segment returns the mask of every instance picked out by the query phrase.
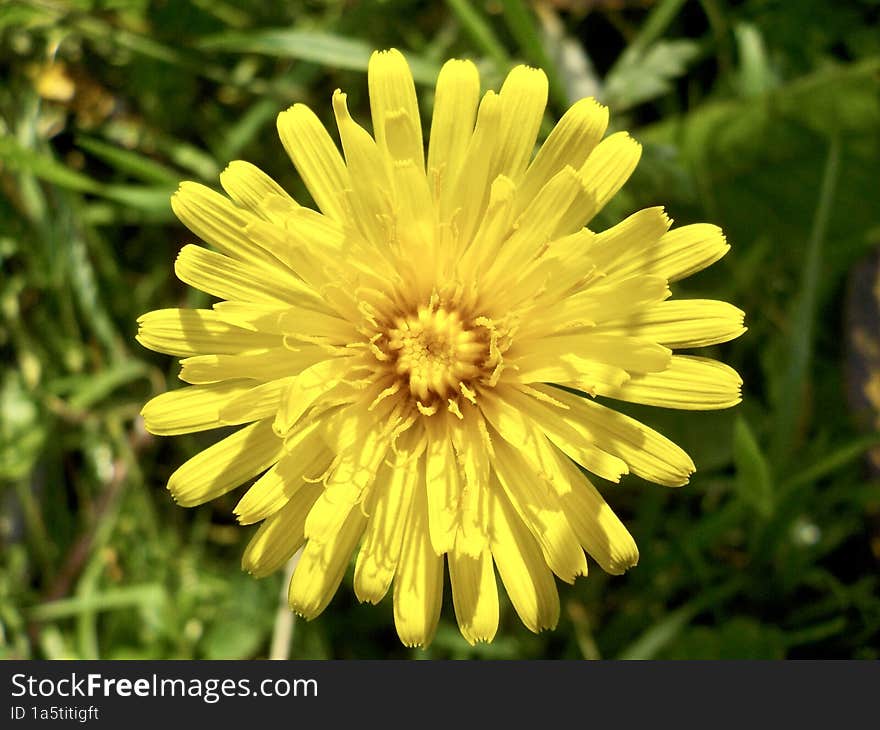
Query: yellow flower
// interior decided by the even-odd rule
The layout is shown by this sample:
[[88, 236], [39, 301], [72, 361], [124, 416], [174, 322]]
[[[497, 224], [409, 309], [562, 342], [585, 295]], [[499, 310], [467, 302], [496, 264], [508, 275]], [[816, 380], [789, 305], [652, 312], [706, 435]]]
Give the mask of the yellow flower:
[[718, 300], [670, 300], [669, 283], [709, 266], [729, 249], [719, 228], [704, 223], [673, 229], [662, 208], [646, 208], [601, 234], [584, 227], [625, 182], [638, 162], [641, 147], [624, 132], [605, 137], [608, 110], [590, 98], [574, 103], [533, 157], [548, 94], [543, 71], [515, 67], [499, 91], [480, 96], [478, 72], [470, 61], [449, 60], [439, 74], [426, 159], [413, 79], [403, 55], [393, 50], [372, 55], [368, 75], [373, 137], [348, 114], [345, 94], [336, 90], [332, 101], [345, 158], [312, 111], [298, 103], [277, 118], [281, 141], [321, 212], [302, 207], [269, 177], [247, 162], [232, 162], [219, 179], [229, 198], [193, 182], [183, 183], [171, 202], [178, 218], [216, 251], [186, 244], [174, 264], [179, 279], [222, 300], [208, 310], [164, 309], [142, 316], [138, 340], [146, 347], [183, 358], [180, 378], [190, 386], [154, 397], [142, 410], [147, 430], [170, 435], [249, 423], [182, 465], [169, 480], [170, 493], [183, 507], [205, 503], [262, 474], [234, 508], [241, 524], [262, 523], [243, 554], [243, 567], [258, 577], [270, 574], [303, 548], [289, 587], [290, 607], [308, 619], [320, 614], [334, 594], [359, 543], [353, 585], [359, 600], [378, 603], [393, 586], [394, 619], [403, 643], [427, 646], [435, 630], [442, 603], [444, 558], [448, 563], [454, 608], [461, 631], [469, 642], [493, 640], [499, 620], [498, 574], [520, 619], [534, 632], [556, 625], [560, 608], [554, 575], [568, 582], [588, 572], [584, 550], [607, 572], [618, 575], [638, 561], [635, 541], [579, 467], [615, 483], [628, 472], [667, 486], [684, 485], [695, 467], [685, 452], [662, 435], [603, 404], [607, 398], [696, 411], [738, 404], [742, 380], [724, 363], [672, 351], [721, 343], [743, 333], [743, 312]]

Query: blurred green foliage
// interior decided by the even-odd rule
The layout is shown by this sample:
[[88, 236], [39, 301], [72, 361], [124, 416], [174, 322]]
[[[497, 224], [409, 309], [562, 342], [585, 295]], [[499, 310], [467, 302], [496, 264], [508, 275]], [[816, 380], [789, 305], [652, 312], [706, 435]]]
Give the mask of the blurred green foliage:
[[376, 608], [358, 606], [347, 580], [323, 617], [293, 625], [293, 657], [538, 658], [748, 658], [880, 656], [880, 490], [863, 457], [878, 440], [870, 427], [863, 431], [846, 406], [843, 302], [847, 272], [880, 244], [880, 2], [876, 0], [666, 0], [375, 2], [184, 0], [11, 0], [0, 5], [0, 50], [5, 80], [0, 89], [0, 345], [4, 361], [0, 402], [0, 657], [244, 658], [268, 656], [283, 577], [254, 580], [239, 571], [239, 556], [251, 530], [234, 526], [234, 495], [193, 511], [174, 507], [163, 486], [172, 470], [216, 436], [157, 439], [145, 434], [137, 412], [149, 397], [176, 385], [173, 359], [142, 350], [133, 340], [137, 315], [159, 307], [204, 305], [207, 299], [173, 279], [172, 262], [181, 245], [192, 238], [173, 218], [167, 199], [181, 178], [214, 184], [226, 161], [241, 157], [264, 168], [302, 200], [308, 200], [274, 133], [274, 116], [295, 101], [306, 101], [328, 122], [330, 93], [343, 86], [353, 108], [366, 115], [365, 65], [371, 49], [394, 46], [408, 52], [428, 117], [435, 69], [450, 55], [473, 58], [489, 88], [518, 60], [543, 66], [552, 81], [546, 131], [575, 97], [594, 94], [611, 106], [613, 123], [645, 143], [643, 160], [632, 181], [595, 224], [604, 228], [640, 206], [664, 204], [679, 224], [708, 219], [724, 227], [734, 248], [722, 263], [678, 287], [680, 294], [727, 299], [747, 311], [748, 334], [714, 353], [744, 374], [745, 401], [733, 411], [706, 414], [631, 409], [691, 451], [699, 470], [688, 487], [672, 491], [631, 478], [603, 489], [642, 547], [641, 564], [624, 577], [592, 576], [560, 587], [563, 609], [559, 630], [535, 636], [522, 627], [508, 604], [496, 642], [471, 648], [457, 634], [448, 593], [437, 638], [428, 652], [405, 650], [395, 637], [389, 599]]

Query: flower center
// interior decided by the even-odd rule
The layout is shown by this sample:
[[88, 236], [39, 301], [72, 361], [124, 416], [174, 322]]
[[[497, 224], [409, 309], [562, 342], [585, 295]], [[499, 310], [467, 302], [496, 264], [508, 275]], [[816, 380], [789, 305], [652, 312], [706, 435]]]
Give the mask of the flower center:
[[408, 380], [411, 393], [425, 403], [432, 399], [432, 395], [447, 398], [453, 393], [459, 393], [462, 383], [466, 384], [481, 373], [481, 363], [486, 358], [487, 347], [479, 329], [470, 329], [462, 321], [458, 311], [448, 311], [442, 307], [434, 309], [424, 306], [414, 315], [398, 318], [395, 322], [396, 326], [388, 331], [388, 348], [393, 359], [393, 366], [397, 374]]

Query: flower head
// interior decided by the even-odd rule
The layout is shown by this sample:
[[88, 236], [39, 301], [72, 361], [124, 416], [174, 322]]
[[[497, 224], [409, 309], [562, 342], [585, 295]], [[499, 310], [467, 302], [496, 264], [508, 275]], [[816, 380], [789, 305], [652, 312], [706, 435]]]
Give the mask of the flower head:
[[554, 575], [568, 582], [588, 572], [585, 551], [605, 570], [618, 575], [638, 561], [634, 540], [583, 472], [616, 482], [628, 471], [670, 487], [685, 484], [695, 467], [685, 452], [660, 434], [605, 405], [611, 399], [684, 409], [719, 409], [739, 403], [741, 380], [731, 368], [710, 359], [672, 352], [727, 341], [743, 333], [743, 312], [721, 301], [670, 299], [668, 284], [710, 265], [729, 249], [719, 228], [701, 223], [674, 229], [661, 208], [646, 208], [600, 234], [584, 227], [625, 182], [638, 162], [641, 147], [624, 132], [605, 137], [608, 110], [590, 98], [574, 103], [533, 156], [547, 97], [547, 79], [541, 70], [515, 67], [499, 91], [480, 97], [477, 69], [468, 60], [446, 62], [438, 79], [426, 158], [413, 79], [403, 56], [394, 50], [373, 54], [368, 73], [373, 136], [348, 115], [345, 93], [334, 92], [333, 103], [343, 155], [310, 109], [298, 103], [277, 118], [281, 140], [320, 211], [301, 206], [267, 175], [246, 162], [232, 162], [219, 179], [227, 197], [195, 183], [183, 183], [171, 202], [182, 223], [216, 250], [186, 244], [174, 265], [179, 279], [220, 299], [210, 310], [165, 309], [142, 316], [138, 338], [144, 346], [183, 358], [180, 378], [190, 386], [157, 396], [142, 409], [147, 429], [165, 436], [238, 424], [244, 426], [185, 463], [170, 478], [168, 488], [181, 506], [202, 504], [261, 474], [234, 508], [241, 524], [261, 523], [243, 555], [243, 567], [259, 577], [276, 570], [303, 548], [289, 587], [290, 607], [310, 619], [331, 600], [358, 545], [353, 587], [360, 600], [377, 603], [392, 589], [395, 623], [404, 644], [427, 645], [433, 636], [442, 603], [444, 562], [448, 563], [454, 608], [463, 635], [471, 642], [492, 640], [500, 617], [495, 570], [524, 624], [533, 631], [555, 626], [560, 608]]

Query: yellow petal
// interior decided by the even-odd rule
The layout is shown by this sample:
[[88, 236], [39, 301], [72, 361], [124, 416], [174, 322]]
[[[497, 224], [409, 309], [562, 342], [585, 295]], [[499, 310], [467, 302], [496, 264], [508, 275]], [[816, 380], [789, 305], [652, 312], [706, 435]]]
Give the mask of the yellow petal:
[[580, 197], [569, 208], [558, 226], [557, 233], [561, 236], [575, 231], [588, 223], [622, 187], [627, 181], [637, 165], [641, 154], [641, 146], [625, 132], [618, 132], [606, 138], [596, 146], [580, 170], [589, 202], [583, 204]]
[[275, 268], [252, 266], [189, 243], [180, 252], [175, 262], [175, 272], [180, 280], [217, 298], [249, 302], [284, 304], [291, 304], [315, 299], [315, 294], [291, 272], [284, 269], [279, 262]]
[[536, 334], [545, 335], [554, 332], [590, 327], [610, 319], [615, 319], [662, 301], [670, 295], [666, 280], [655, 276], [637, 276], [623, 280], [591, 285], [578, 293], [552, 305], [548, 303], [546, 310], [537, 313], [533, 321], [522, 326], [517, 338], [523, 340]]
[[[405, 112], [399, 111], [386, 114], [387, 151], [394, 198], [394, 212], [396, 219], [395, 234], [403, 247], [416, 255], [423, 255], [435, 260], [435, 212], [432, 198], [422, 159], [414, 157], [411, 148], [415, 136], [412, 131], [413, 121]], [[432, 266], [415, 267], [416, 276], [424, 281], [420, 286], [430, 289], [434, 284]], [[419, 133], [418, 143], [421, 150], [421, 137]]]
[[456, 175], [461, 164], [474, 128], [480, 88], [479, 72], [472, 62], [464, 60], [449, 60], [443, 66], [437, 79], [428, 153], [428, 173], [435, 201], [439, 202], [444, 186], [449, 186]]
[[[325, 543], [336, 532], [349, 509], [360, 503], [372, 484], [390, 446], [390, 436], [374, 426], [371, 413], [356, 413], [353, 419], [356, 425], [351, 427], [350, 434], [357, 435], [357, 439], [348, 444], [344, 450], [337, 448], [337, 457], [334, 468], [326, 481], [326, 488], [310, 513], [306, 523], [306, 537]], [[338, 432], [332, 435], [348, 441], [347, 437]], [[330, 441], [331, 448], [336, 446]]]
[[165, 436], [183, 434], [215, 428], [229, 424], [219, 419], [218, 415], [223, 406], [251, 388], [252, 384], [247, 381], [230, 381], [208, 385], [190, 386], [158, 395], [146, 403], [141, 412], [146, 430], [152, 434]]
[[193, 182], [183, 182], [171, 199], [171, 206], [176, 216], [194, 233], [200, 238], [236, 260], [258, 266], [272, 264], [272, 256], [247, 236], [246, 231], [247, 224], [254, 219], [253, 214], [237, 205], [224, 196], [201, 184]]
[[591, 97], [580, 100], [570, 107], [556, 125], [538, 152], [528, 169], [517, 191], [517, 212], [526, 208], [541, 188], [556, 174], [566, 166], [580, 169], [605, 132], [608, 122], [608, 109]]
[[348, 566], [352, 552], [363, 532], [366, 520], [360, 509], [354, 508], [344, 515], [338, 531], [323, 541], [309, 539], [298, 562], [289, 586], [288, 599], [291, 608], [307, 619], [313, 619], [323, 611], [336, 591]]
[[463, 550], [454, 549], [448, 555], [449, 572], [456, 618], [463, 637], [472, 645], [478, 642], [491, 642], [497, 631], [499, 619], [499, 603], [496, 580], [490, 550], [487, 548], [476, 557], [466, 554]]
[[576, 396], [556, 388], [537, 384], [534, 389], [558, 400], [569, 408], [562, 417], [565, 422], [595, 444], [599, 448], [614, 454], [628, 464], [632, 472], [650, 481], [669, 486], [680, 486], [686, 484], [695, 467], [691, 459], [682, 449], [665, 437], [630, 417], [606, 407], [587, 398]]
[[[518, 458], [524, 459], [528, 466], [526, 470], [529, 478], [533, 477], [549, 486], [554, 494], [559, 495], [567, 493], [571, 489], [570, 476], [562, 471], [559, 464], [561, 454], [531, 418], [521, 415], [517, 421], [517, 414], [510, 410], [498, 409], [497, 399], [482, 396], [480, 401], [483, 412], [499, 436], [509, 443], [515, 450]], [[493, 443], [497, 441], [493, 432]]]
[[369, 518], [363, 542], [356, 562], [354, 582], [355, 592], [359, 600], [377, 604], [386, 594], [396, 570], [414, 492], [419, 481], [420, 463], [416, 429], [411, 429], [400, 439], [392, 466], [387, 466], [381, 470], [371, 490], [371, 497], [367, 506]]
[[[181, 361], [181, 371], [179, 377], [186, 382], [194, 384], [203, 384], [232, 379], [246, 378], [258, 381], [271, 381], [284, 378], [292, 373], [297, 373], [310, 366], [317, 360], [326, 358], [326, 354], [318, 348], [304, 348], [296, 352], [284, 347], [277, 347], [263, 350], [248, 351], [235, 355], [202, 355], [186, 358]], [[238, 416], [230, 413], [232, 420]]]
[[293, 495], [289, 501], [265, 520], [249, 542], [242, 558], [242, 568], [256, 577], [267, 576], [285, 564], [305, 542], [303, 530], [305, 519], [308, 512], [321, 490], [320, 485], [306, 484]]
[[369, 133], [353, 120], [347, 108], [346, 94], [338, 90], [333, 94], [333, 107], [348, 169], [350, 174], [348, 186], [354, 222], [364, 237], [378, 247], [386, 246], [389, 239], [387, 222], [391, 217], [391, 185], [387, 160]]
[[498, 95], [489, 90], [484, 96], [479, 106], [474, 130], [457, 173], [442, 190], [440, 208], [440, 220], [446, 222], [453, 221], [460, 244], [470, 242], [481, 222], [495, 177], [491, 177], [492, 151], [497, 133], [500, 117], [500, 106]]
[[[258, 479], [239, 501], [234, 510], [240, 524], [251, 524], [266, 518], [281, 509], [292, 496], [307, 484], [309, 479], [314, 480], [325, 472], [331, 461], [331, 455], [324, 445], [316, 422], [285, 442], [285, 452], [275, 466]], [[310, 509], [315, 499], [308, 505]], [[303, 524], [306, 517], [303, 513]], [[320, 494], [320, 489], [315, 498]]]
[[436, 554], [432, 548], [428, 532], [427, 502], [424, 483], [420, 482], [416, 488], [394, 581], [393, 603], [395, 624], [401, 641], [407, 646], [427, 647], [433, 638], [441, 612], [443, 587], [443, 556]]
[[271, 211], [294, 211], [299, 207], [292, 197], [273, 179], [253, 164], [242, 160], [238, 160], [230, 163], [220, 176], [220, 181], [223, 188], [234, 202], [253, 213], [268, 220], [277, 219], [277, 215], [271, 215]]
[[526, 384], [551, 382], [578, 389], [593, 395], [604, 388], [615, 388], [628, 380], [631, 375], [621, 368], [568, 354], [561, 356], [552, 362], [546, 359], [531, 359], [517, 362], [516, 382]]
[[494, 155], [491, 179], [500, 174], [505, 175], [516, 181], [521, 177], [532, 155], [546, 105], [548, 92], [548, 79], [542, 70], [518, 65], [510, 71], [499, 92], [500, 112], [500, 124], [496, 132]]
[[[377, 51], [372, 54], [368, 67], [368, 83], [374, 133], [377, 144], [387, 153], [392, 144], [400, 150], [397, 157], [412, 159], [420, 169], [424, 170], [424, 153], [421, 130], [421, 124], [415, 88], [409, 65], [403, 55], [395, 49], [384, 51]], [[402, 111], [409, 118], [410, 124], [397, 126], [395, 130], [398, 138], [394, 140], [386, 139], [386, 124], [388, 117]]]
[[302, 308], [291, 308], [279, 318], [278, 325], [280, 330], [294, 339], [300, 335], [325, 338], [328, 342], [345, 345], [357, 340], [356, 330], [352, 323], [336, 316]]
[[656, 263], [652, 266], [652, 271], [664, 276], [671, 282], [687, 277], [707, 267], [724, 256], [730, 248], [720, 228], [714, 225], [702, 223], [690, 225], [671, 230], [662, 237], [654, 254]]
[[472, 240], [461, 240], [460, 244], [467, 247], [461, 256], [458, 270], [474, 277], [474, 272], [483, 272], [493, 262], [510, 232], [512, 221], [513, 205], [515, 186], [509, 178], [499, 175], [491, 185], [487, 208]]
[[[280, 325], [281, 317], [291, 309], [296, 310], [288, 305], [271, 302], [262, 303], [233, 301], [221, 301], [213, 304], [212, 308], [221, 320], [231, 325], [245, 329], [267, 334], [280, 335], [285, 331]], [[255, 348], [238, 348], [242, 349], [257, 349]]]
[[218, 354], [233, 354], [246, 350], [267, 348], [280, 345], [280, 337], [246, 330], [227, 324], [215, 311], [199, 309], [172, 309], [154, 310], [141, 316], [138, 320], [137, 341], [147, 349], [183, 357], [207, 353]]
[[283, 434], [293, 427], [299, 419], [318, 398], [331, 389], [345, 376], [351, 366], [350, 358], [339, 358], [329, 359], [323, 358], [318, 362], [310, 365], [300, 372], [289, 383], [282, 397], [281, 404], [275, 420], [276, 433]]
[[499, 574], [514, 607], [524, 624], [533, 632], [555, 628], [559, 617], [559, 599], [553, 576], [545, 561], [538, 544], [520, 520], [504, 495], [497, 486], [491, 490], [490, 504], [491, 514], [491, 550]]
[[571, 525], [582, 545], [606, 572], [615, 575], [621, 574], [638, 563], [639, 554], [636, 544], [629, 532], [592, 484], [585, 478], [571, 461], [560, 455], [560, 466], [569, 476], [571, 490], [559, 498]]
[[168, 488], [177, 503], [185, 507], [197, 506], [222, 495], [268, 468], [277, 461], [282, 452], [283, 442], [273, 433], [270, 419], [246, 426], [198, 454], [179, 467], [169, 478]]
[[[269, 381], [253, 387], [228, 402], [220, 409], [219, 416], [222, 422], [232, 423], [252, 421], [274, 416], [280, 406], [281, 398], [293, 375]], [[250, 372], [250, 368], [246, 368], [245, 372]]]
[[[584, 264], [593, 265], [606, 276], [622, 279], [639, 274], [651, 274], [666, 277], [654, 267], [657, 257], [659, 242], [672, 223], [662, 207], [653, 207], [638, 211], [614, 226], [600, 233], [594, 235], [579, 253]], [[569, 255], [568, 260], [575, 258]]]
[[661, 407], [689, 410], [714, 410], [732, 407], [740, 402], [742, 381], [737, 372], [725, 364], [711, 359], [690, 356], [674, 355], [671, 360], [669, 367], [661, 372], [633, 375], [630, 380], [616, 388], [599, 389], [600, 394], [616, 399]]
[[574, 369], [580, 359], [585, 362], [597, 362], [632, 372], [650, 372], [662, 370], [668, 366], [671, 355], [671, 350], [646, 337], [634, 337], [623, 335], [603, 333], [596, 333], [591, 329], [578, 334], [564, 335], [543, 338], [536, 340], [532, 346], [524, 349], [526, 353], [515, 360], [516, 366], [525, 371], [536, 365], [549, 365], [563, 358], [569, 357], [567, 361]]
[[488, 537], [488, 486], [490, 474], [490, 451], [491, 447], [487, 430], [482, 416], [478, 413], [476, 408], [468, 404], [463, 413], [464, 418], [451, 428], [452, 441], [455, 449], [462, 479], [461, 498], [459, 505], [460, 531], [456, 546], [473, 556], [480, 555], [486, 545]]
[[428, 507], [428, 521], [431, 543], [436, 554], [440, 555], [451, 550], [453, 546], [458, 522], [458, 510], [461, 486], [458, 469], [451, 441], [446, 429], [445, 420], [438, 424], [436, 419], [429, 419], [429, 432], [425, 460], [425, 477]]
[[513, 422], [527, 417], [533, 421], [556, 446], [570, 457], [593, 473], [610, 481], [618, 482], [623, 474], [628, 473], [629, 469], [624, 459], [599, 447], [589, 439], [585, 439], [582, 431], [575, 427], [567, 411], [544, 403], [509, 386], [502, 386], [497, 389], [499, 397], [497, 404], [502, 414]]
[[512, 272], [522, 268], [524, 262], [528, 262], [543, 251], [553, 237], [562, 216], [568, 208], [584, 191], [581, 180], [573, 168], [565, 167], [550, 180], [530, 202], [514, 224], [512, 233], [504, 242], [499, 253], [495, 256], [485, 277], [485, 286], [491, 290], [498, 286], [498, 282], [510, 277]]
[[[496, 441], [497, 459], [493, 462], [498, 479], [517, 515], [541, 547], [544, 559], [553, 572], [566, 582], [572, 583], [577, 575], [587, 575], [587, 565], [583, 551], [562, 510], [557, 497], [549, 482], [531, 471], [528, 465], [511, 446], [503, 441]], [[519, 447], [522, 442], [512, 444]]]
[[673, 299], [655, 304], [629, 316], [606, 321], [595, 329], [596, 333], [617, 334], [649, 339], [671, 348], [687, 348], [702, 347], [725, 342], [734, 339], [744, 333], [744, 312], [729, 303], [713, 300], [679, 300]]
[[279, 115], [277, 121], [278, 132], [284, 147], [317, 205], [327, 215], [339, 221], [345, 220], [345, 209], [341, 194], [348, 186], [348, 173], [342, 158], [326, 129], [314, 113], [305, 104], [296, 104]]
[[705, 268], [723, 257], [730, 248], [720, 228], [710, 224], [695, 224], [669, 230], [670, 221], [661, 208], [651, 208], [637, 212], [619, 224], [597, 235], [584, 252], [584, 260], [591, 262], [610, 277], [624, 278], [640, 274], [661, 276], [672, 282], [682, 279]]

